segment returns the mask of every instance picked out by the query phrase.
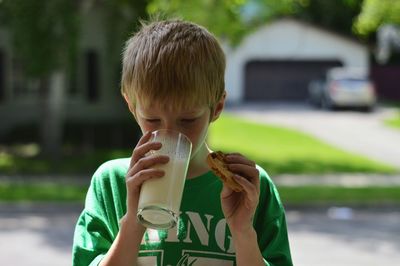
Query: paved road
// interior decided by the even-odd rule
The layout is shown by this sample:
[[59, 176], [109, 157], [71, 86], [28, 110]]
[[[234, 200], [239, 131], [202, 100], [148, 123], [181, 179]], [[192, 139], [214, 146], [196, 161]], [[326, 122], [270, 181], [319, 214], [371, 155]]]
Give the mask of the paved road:
[[312, 210], [290, 210], [287, 212], [288, 218], [289, 236], [291, 240], [293, 260], [297, 266], [335, 266], [339, 265], [346, 266], [377, 266], [384, 265], [391, 266], [400, 265], [400, 209], [388, 209], [384, 210], [370, 209], [353, 209], [332, 207], [318, 211]]
[[15, 205], [4, 205], [0, 205], [0, 257], [1, 265], [20, 266], [26, 265], [35, 266], [63, 266], [71, 265], [71, 259], [70, 257], [74, 224], [78, 216], [80, 205], [75, 206], [69, 205], [47, 205], [42, 207], [25, 205], [21, 206]]
[[[292, 209], [287, 211], [288, 226], [293, 258], [296, 266], [361, 266], [400, 265], [400, 208], [379, 210], [375, 209], [321, 208], [319, 209]], [[71, 247], [74, 224], [81, 209], [80, 205], [66, 205], [62, 206], [52, 205], [24, 207], [0, 205], [0, 257], [1, 265], [26, 266], [45, 266], [49, 265], [65, 266], [70, 265]]]
[[326, 111], [314, 109], [308, 105], [300, 104], [270, 104], [256, 105], [244, 105], [227, 108], [228, 112], [234, 113], [258, 122], [262, 122], [296, 129], [312, 135], [320, 139], [343, 149], [369, 157], [372, 159], [392, 165], [400, 169], [400, 131], [383, 126], [383, 120], [388, 117], [392, 117], [396, 109], [379, 107], [374, 112], [368, 113], [348, 110], [344, 111]]

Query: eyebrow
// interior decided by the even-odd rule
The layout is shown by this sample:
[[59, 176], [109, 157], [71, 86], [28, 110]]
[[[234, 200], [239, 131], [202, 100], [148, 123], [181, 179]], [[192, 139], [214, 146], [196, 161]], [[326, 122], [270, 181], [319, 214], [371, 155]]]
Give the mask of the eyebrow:
[[201, 109], [198, 109], [196, 110], [184, 112], [181, 113], [184, 115], [199, 115], [203, 113], [205, 111]]
[[[197, 110], [184, 111], [179, 113], [183, 116], [199, 116], [203, 115], [204, 111], [203, 109], [195, 109]], [[157, 116], [157, 114], [154, 114], [152, 110], [150, 109], [142, 109], [138, 112], [141, 116], [148, 117]]]

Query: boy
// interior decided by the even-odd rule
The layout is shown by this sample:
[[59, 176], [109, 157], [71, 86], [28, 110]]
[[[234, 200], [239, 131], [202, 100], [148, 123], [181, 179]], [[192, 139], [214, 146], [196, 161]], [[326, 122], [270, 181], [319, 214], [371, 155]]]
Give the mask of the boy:
[[[217, 120], [224, 107], [225, 95], [224, 79], [225, 56], [215, 37], [205, 29], [195, 24], [181, 21], [161, 21], [146, 25], [135, 35], [127, 41], [123, 56], [122, 93], [130, 110], [144, 134], [133, 151], [131, 158], [114, 160], [101, 165], [94, 175], [87, 196], [85, 206], [76, 226], [73, 251], [73, 265], [238, 265], [249, 266], [264, 265], [285, 266], [292, 265], [289, 248], [284, 210], [275, 187], [264, 170], [245, 157], [237, 153], [228, 154], [226, 162], [244, 191], [235, 193], [226, 186], [211, 172], [206, 163], [206, 157], [211, 151], [205, 142], [209, 124]], [[136, 219], [141, 183], [152, 178], [162, 178], [164, 172], [153, 169], [154, 165], [168, 162], [168, 156], [145, 156], [149, 151], [160, 149], [161, 143], [149, 142], [152, 131], [165, 128], [182, 132], [192, 141], [193, 148], [183, 195], [178, 226], [170, 230], [146, 230]]]

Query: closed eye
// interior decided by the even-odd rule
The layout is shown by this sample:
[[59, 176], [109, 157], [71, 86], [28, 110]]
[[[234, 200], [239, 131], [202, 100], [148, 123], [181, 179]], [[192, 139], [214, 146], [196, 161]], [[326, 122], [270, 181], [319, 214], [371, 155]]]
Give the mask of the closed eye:
[[160, 122], [160, 119], [146, 119], [146, 122], [152, 123], [156, 123]]
[[196, 118], [192, 118], [188, 119], [181, 119], [181, 122], [186, 123], [192, 123], [196, 121], [198, 119]]

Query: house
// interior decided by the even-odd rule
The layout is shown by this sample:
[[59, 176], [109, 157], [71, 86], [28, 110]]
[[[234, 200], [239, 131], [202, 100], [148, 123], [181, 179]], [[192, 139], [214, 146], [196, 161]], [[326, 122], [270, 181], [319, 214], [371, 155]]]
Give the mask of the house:
[[[74, 138], [94, 139], [102, 133], [98, 128], [98, 124], [111, 125], [106, 129], [112, 131], [106, 133], [118, 140], [124, 134], [131, 134], [131, 140], [136, 138], [136, 134], [131, 131], [127, 133], [120, 127], [121, 123], [128, 123], [135, 128], [135, 123], [129, 113], [120, 92], [119, 81], [120, 69], [109, 63], [108, 52], [106, 42], [106, 29], [104, 15], [99, 8], [95, 7], [87, 11], [82, 17], [78, 50], [78, 56], [74, 69], [69, 69], [66, 75], [66, 89], [62, 96], [64, 105], [62, 116], [64, 123], [64, 130], [73, 134], [79, 134]], [[9, 30], [0, 26], [0, 142], [8, 141], [8, 137], [16, 132], [24, 131], [23, 137], [28, 141], [37, 140], [38, 136], [30, 137], [37, 134], [39, 122], [43, 118], [42, 105], [38, 84], [24, 75], [22, 63], [16, 60], [16, 52], [13, 48]], [[77, 133], [75, 129], [77, 125], [83, 132]], [[74, 128], [70, 131], [71, 124]]]
[[266, 25], [249, 35], [235, 48], [224, 47], [227, 57], [226, 84], [228, 95], [228, 102], [237, 103], [252, 101], [262, 102], [269, 101], [303, 101], [307, 99], [307, 85], [311, 80], [320, 76], [330, 67], [338, 66], [359, 67], [369, 71], [369, 52], [366, 46], [352, 39], [324, 30], [312, 25], [292, 19], [285, 18]]
[[[229, 103], [240, 103], [248, 101], [277, 101], [286, 100], [304, 101], [307, 97], [307, 85], [310, 80], [319, 76], [328, 68], [335, 66], [350, 66], [361, 67], [369, 70], [369, 53], [367, 47], [353, 40], [293, 19], [281, 19], [264, 26], [249, 35], [236, 47], [223, 46], [227, 56], [226, 84]], [[68, 73], [67, 88], [65, 94], [63, 118], [67, 124], [78, 124], [88, 127], [78, 138], [93, 139], [100, 133], [94, 125], [101, 123], [110, 125], [111, 134], [117, 139], [127, 130], [118, 126], [123, 121], [132, 120], [121, 97], [118, 82], [115, 78], [120, 70], [108, 64], [104, 21], [101, 10], [94, 8], [85, 15], [81, 23], [81, 38], [79, 44], [79, 57], [73, 70]], [[37, 84], [24, 76], [20, 63], [16, 61], [8, 30], [0, 27], [0, 137], [26, 125], [37, 125], [41, 118], [40, 97]]]

